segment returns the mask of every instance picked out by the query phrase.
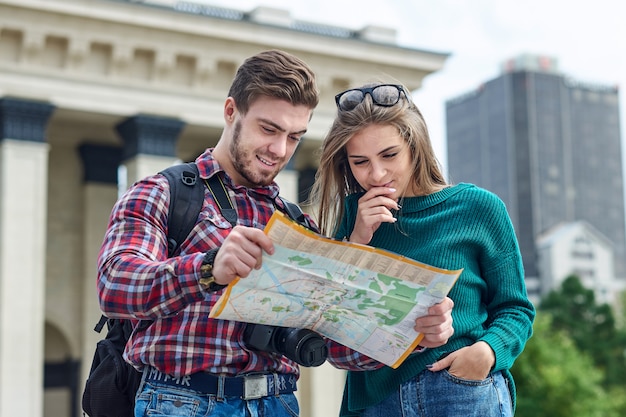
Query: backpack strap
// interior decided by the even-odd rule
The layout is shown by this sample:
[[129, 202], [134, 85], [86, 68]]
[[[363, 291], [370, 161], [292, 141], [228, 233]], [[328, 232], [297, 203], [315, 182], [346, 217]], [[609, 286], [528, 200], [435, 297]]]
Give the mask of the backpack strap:
[[226, 189], [218, 173], [214, 173], [209, 179], [205, 180], [205, 184], [213, 195], [224, 218], [234, 227], [237, 221], [237, 213], [233, 206], [230, 198], [227, 193]]
[[101, 333], [102, 330], [105, 324], [107, 323], [108, 317], [104, 316], [106, 315], [101, 315], [101, 317], [99, 321], [94, 328], [94, 331]]
[[173, 256], [196, 224], [200, 212], [204, 201], [204, 188], [199, 180], [199, 173], [196, 163], [192, 163], [180, 164], [171, 166], [159, 172], [166, 177], [169, 183], [170, 189], [170, 212], [168, 216], [168, 257]]
[[282, 202], [283, 206], [282, 211], [286, 213], [290, 218], [312, 231], [319, 232], [319, 230], [310, 220], [303, 212], [299, 205], [288, 200], [278, 195], [278, 199]]
[[[194, 162], [171, 166], [159, 172], [168, 180], [170, 188], [170, 212], [168, 216], [168, 257], [172, 257], [197, 223], [197, 219], [202, 207], [204, 199], [204, 188], [199, 180], [199, 172], [196, 164]], [[215, 174], [206, 181], [206, 185], [213, 194], [224, 217], [234, 226], [237, 220], [237, 213], [233, 206], [219, 175]], [[287, 214], [290, 218], [313, 231], [319, 231], [304, 214], [298, 205], [278, 196], [279, 203], [277, 207]], [[94, 330], [100, 333], [106, 323], [110, 329], [112, 323], [106, 316], [102, 315]], [[140, 329], [149, 326], [151, 320], [141, 320], [139, 323]]]
[[[204, 188], [200, 179], [197, 165], [193, 162], [168, 167], [160, 172], [168, 180], [170, 188], [170, 211], [168, 215], [168, 257], [174, 256], [180, 245], [188, 236], [196, 223], [204, 201]], [[237, 221], [237, 213], [233, 205], [219, 174], [215, 174], [204, 182], [215, 198], [223, 216], [234, 226]], [[314, 231], [319, 231], [304, 214], [298, 205], [279, 196], [277, 207], [287, 214], [293, 220]]]
[[[223, 216], [230, 222], [232, 226], [235, 226], [237, 219], [237, 213], [230, 199], [219, 175], [216, 174], [204, 181], [206, 185], [215, 198]], [[280, 200], [280, 204], [276, 204], [277, 208], [278, 208], [285, 213], [293, 220], [313, 231], [319, 231], [304, 214], [298, 205], [287, 200], [282, 197], [278, 196], [276, 200]]]

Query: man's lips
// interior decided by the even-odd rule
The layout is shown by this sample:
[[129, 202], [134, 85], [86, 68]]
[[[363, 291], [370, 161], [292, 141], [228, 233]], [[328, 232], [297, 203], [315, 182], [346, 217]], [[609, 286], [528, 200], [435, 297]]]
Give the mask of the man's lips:
[[269, 167], [273, 167], [278, 164], [276, 162], [272, 162], [260, 156], [257, 156], [257, 159], [264, 165]]

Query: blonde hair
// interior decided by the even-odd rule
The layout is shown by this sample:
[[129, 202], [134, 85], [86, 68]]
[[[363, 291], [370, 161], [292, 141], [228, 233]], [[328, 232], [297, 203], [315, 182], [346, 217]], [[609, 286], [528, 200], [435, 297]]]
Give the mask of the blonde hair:
[[413, 164], [412, 175], [415, 187], [421, 194], [428, 194], [443, 189], [447, 184], [431, 143], [426, 123], [421, 113], [405, 92], [397, 104], [387, 107], [374, 104], [370, 95], [366, 94], [363, 101], [350, 111], [339, 110], [331, 128], [325, 138], [320, 151], [320, 162], [311, 192], [310, 203], [318, 206], [318, 223], [322, 232], [327, 235], [333, 235], [341, 221], [346, 196], [363, 190], [352, 174], [346, 154], [346, 145], [355, 134], [371, 125], [390, 125], [395, 126], [406, 142], [412, 155]]

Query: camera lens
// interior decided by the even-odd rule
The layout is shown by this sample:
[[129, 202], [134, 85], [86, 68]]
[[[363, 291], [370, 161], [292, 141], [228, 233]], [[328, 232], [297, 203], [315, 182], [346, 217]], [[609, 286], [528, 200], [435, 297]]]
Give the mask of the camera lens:
[[308, 367], [312, 367], [319, 366], [325, 362], [328, 354], [327, 347], [322, 337], [316, 333], [307, 329], [287, 328], [281, 328], [276, 335], [275, 345], [282, 354], [302, 365]]
[[307, 329], [290, 328], [248, 323], [244, 329], [243, 340], [249, 347], [257, 350], [281, 354], [303, 366], [310, 367], [319, 366], [324, 363], [328, 355], [328, 350], [324, 340], [319, 334]]

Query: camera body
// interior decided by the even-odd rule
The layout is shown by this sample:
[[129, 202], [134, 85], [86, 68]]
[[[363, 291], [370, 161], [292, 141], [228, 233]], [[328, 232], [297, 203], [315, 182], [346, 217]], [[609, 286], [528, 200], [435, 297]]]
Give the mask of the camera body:
[[324, 340], [318, 333], [305, 329], [291, 328], [248, 323], [244, 329], [243, 340], [248, 346], [257, 350], [277, 353], [281, 354], [303, 366], [308, 367], [314, 367], [319, 366], [324, 363], [328, 355], [328, 349]]

